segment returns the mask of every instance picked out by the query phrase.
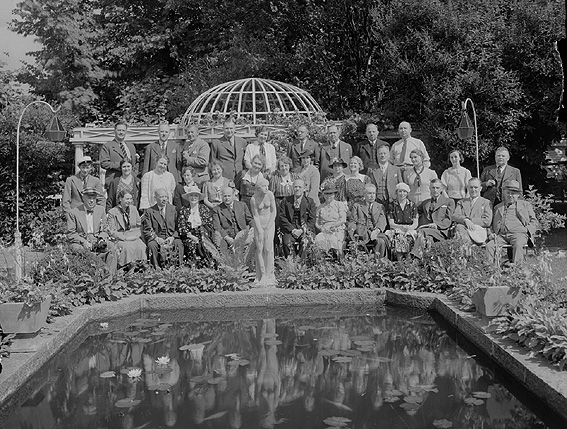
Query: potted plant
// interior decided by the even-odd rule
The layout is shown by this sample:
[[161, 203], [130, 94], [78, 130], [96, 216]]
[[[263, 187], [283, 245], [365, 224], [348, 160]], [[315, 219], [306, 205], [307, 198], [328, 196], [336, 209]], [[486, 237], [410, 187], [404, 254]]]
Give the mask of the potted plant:
[[29, 280], [25, 280], [20, 283], [11, 283], [0, 281], [0, 327], [4, 333], [25, 334], [30, 334], [38, 332], [41, 328], [45, 326], [52, 298], [40, 284], [34, 284]]

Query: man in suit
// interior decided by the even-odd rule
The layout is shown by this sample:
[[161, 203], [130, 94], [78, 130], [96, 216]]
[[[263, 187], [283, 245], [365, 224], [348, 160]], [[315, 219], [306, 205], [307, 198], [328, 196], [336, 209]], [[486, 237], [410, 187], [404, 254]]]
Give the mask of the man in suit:
[[403, 182], [402, 174], [399, 167], [395, 166], [389, 161], [390, 151], [387, 144], [383, 144], [377, 148], [376, 153], [378, 165], [374, 168], [369, 169], [367, 174], [376, 188], [376, 200], [387, 207], [388, 202], [396, 197], [396, 185]]
[[89, 188], [93, 188], [97, 190], [98, 194], [96, 201], [97, 205], [105, 206], [102, 185], [99, 179], [91, 175], [92, 169], [92, 160], [90, 156], [84, 156], [78, 160], [79, 171], [74, 175], [67, 178], [65, 184], [62, 196], [61, 204], [64, 211], [66, 212], [83, 204], [83, 189]]
[[332, 165], [336, 159], [342, 159], [348, 166], [350, 162], [350, 158], [353, 156], [351, 145], [345, 142], [340, 140], [340, 134], [336, 125], [330, 125], [327, 130], [327, 135], [329, 143], [328, 145], [322, 147], [320, 151], [320, 171], [321, 175], [320, 179], [322, 184], [328, 175], [332, 174], [333, 170]]
[[235, 136], [235, 125], [231, 118], [224, 122], [224, 135], [219, 139], [214, 140], [211, 144], [211, 149], [210, 160], [217, 160], [222, 166], [223, 172], [223, 176], [232, 181], [235, 179], [237, 173], [243, 170], [243, 159], [245, 150], [247, 143], [243, 138]]
[[424, 144], [421, 140], [411, 136], [412, 129], [410, 124], [404, 121], [399, 124], [398, 133], [400, 135], [401, 139], [395, 142], [392, 146], [390, 152], [390, 161], [395, 165], [399, 167], [402, 172], [407, 169], [414, 168], [410, 158], [410, 153], [415, 149], [419, 149], [424, 154], [423, 161], [425, 168], [430, 168], [430, 158]]
[[115, 177], [119, 177], [121, 174], [120, 164], [122, 160], [127, 158], [131, 160], [133, 169], [133, 175], [137, 177], [138, 171], [138, 159], [139, 157], [133, 144], [125, 141], [127, 130], [127, 123], [124, 121], [118, 121], [115, 125], [114, 130], [115, 136], [113, 141], [107, 142], [101, 147], [99, 158], [101, 167], [106, 170], [105, 177], [105, 188], [108, 189], [109, 184]]
[[376, 187], [372, 184], [365, 185], [365, 201], [362, 203], [355, 203], [350, 212], [350, 220], [347, 227], [348, 234], [351, 240], [366, 247], [381, 257], [386, 257], [388, 251], [389, 241], [384, 232], [387, 225], [387, 221], [383, 205], [376, 201]]
[[292, 141], [288, 146], [286, 155], [292, 160], [293, 171], [301, 167], [301, 154], [309, 150], [313, 152], [313, 164], [318, 167], [319, 165], [320, 148], [318, 143], [313, 140], [309, 139], [309, 132], [307, 126], [301, 125], [297, 130], [297, 139]]
[[159, 140], [148, 145], [145, 150], [143, 167], [142, 170], [142, 175], [154, 169], [159, 158], [164, 154], [168, 157], [168, 162], [167, 171], [172, 173], [177, 183], [181, 183], [181, 176], [178, 167], [181, 157], [181, 149], [180, 144], [175, 141], [170, 141], [169, 139], [171, 131], [169, 123], [161, 123], [158, 127], [158, 136]]
[[499, 147], [495, 153], [495, 164], [484, 168], [480, 177], [482, 188], [481, 196], [491, 201], [494, 207], [502, 202], [502, 185], [508, 181], [514, 180], [518, 182], [522, 192], [522, 180], [520, 170], [507, 164], [510, 158], [510, 155], [508, 149], [504, 147]]
[[188, 139], [183, 146], [182, 149], [181, 165], [178, 166], [178, 170], [181, 171], [183, 166], [189, 166], [193, 168], [195, 173], [193, 179], [195, 183], [199, 186], [203, 183], [209, 180], [208, 165], [210, 157], [210, 147], [208, 143], [199, 137], [199, 131], [198, 126], [193, 124], [187, 130]]
[[452, 217], [455, 207], [454, 200], [442, 195], [443, 187], [442, 183], [440, 179], [433, 179], [430, 183], [430, 190], [431, 198], [423, 201], [418, 208], [419, 220], [418, 233], [416, 241], [411, 253], [414, 256], [421, 257], [425, 246], [428, 241], [436, 242], [449, 238], [449, 233], [452, 222]]
[[303, 253], [303, 239], [308, 230], [314, 233], [315, 227], [316, 208], [314, 201], [305, 195], [306, 184], [302, 179], [296, 179], [293, 184], [294, 195], [284, 198], [281, 202], [278, 208], [278, 222], [282, 235], [284, 257], [288, 257], [290, 254], [294, 254], [294, 244], [299, 244], [298, 254], [300, 257]]
[[244, 231], [248, 232], [248, 237], [247, 241], [251, 242], [253, 237], [250, 233], [249, 228], [252, 224], [253, 219], [247, 204], [236, 200], [234, 192], [234, 188], [228, 187], [224, 187], [221, 189], [223, 202], [214, 209], [213, 214], [214, 242], [218, 249], [232, 248], [235, 237], [239, 232]]
[[146, 241], [149, 260], [154, 268], [163, 267], [168, 259], [168, 252], [174, 259], [174, 263], [181, 266], [183, 259], [183, 243], [179, 238], [176, 230], [177, 222], [177, 209], [171, 204], [169, 204], [169, 194], [167, 190], [163, 188], [159, 188], [154, 191], [156, 204], [145, 210], [142, 219], [142, 233]]
[[377, 126], [371, 122], [366, 128], [366, 135], [367, 139], [358, 143], [357, 147], [358, 155], [363, 162], [364, 168], [361, 173], [368, 175], [369, 169], [376, 169], [378, 166], [377, 149], [385, 145], [388, 147], [388, 143], [378, 138], [379, 132]]
[[106, 226], [106, 218], [104, 206], [96, 204], [100, 194], [96, 188], [82, 188], [82, 204], [67, 211], [66, 215], [67, 227], [66, 225], [67, 237], [72, 248], [77, 249], [85, 249], [99, 254], [105, 262], [111, 273], [117, 272], [117, 258], [115, 246], [108, 238], [108, 234], [105, 230]]
[[539, 224], [536, 217], [532, 205], [527, 201], [519, 199], [522, 194], [521, 184], [515, 180], [504, 182], [503, 189], [503, 202], [498, 205], [494, 208], [494, 215], [492, 223], [492, 228], [494, 235], [486, 245], [486, 249], [491, 260], [496, 263], [499, 261], [499, 249], [502, 245], [507, 244], [512, 246], [508, 251], [508, 256], [511, 261], [515, 263], [524, 261], [524, 254], [523, 247], [531, 241], [539, 228]]
[[[471, 178], [467, 185], [469, 197], [459, 200], [456, 206], [452, 219], [456, 225], [455, 234], [464, 240], [470, 243], [475, 242], [482, 245], [483, 240], [477, 240], [474, 234], [475, 229], [479, 227], [485, 229], [490, 227], [493, 213], [490, 201], [480, 196], [481, 184], [480, 179], [476, 178]], [[479, 237], [486, 239], [486, 233]]]

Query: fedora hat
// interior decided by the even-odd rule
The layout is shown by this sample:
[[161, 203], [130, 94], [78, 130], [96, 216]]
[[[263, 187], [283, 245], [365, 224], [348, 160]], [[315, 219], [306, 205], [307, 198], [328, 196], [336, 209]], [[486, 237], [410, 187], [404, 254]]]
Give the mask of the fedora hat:
[[193, 185], [191, 186], [190, 186], [187, 192], [183, 194], [182, 193], [182, 198], [188, 201], [188, 197], [191, 195], [198, 195], [200, 200], [202, 200], [204, 196], [203, 194], [198, 187], [199, 186]]
[[523, 190], [521, 190], [519, 182], [515, 180], [509, 180], [504, 183], [503, 188], [513, 192], [520, 192]]
[[476, 243], [477, 244], [482, 244], [486, 242], [487, 238], [487, 230], [479, 225], [474, 224], [473, 228], [472, 230], [467, 228], [467, 231], [472, 241]]
[[334, 167], [336, 163], [337, 164], [341, 164], [343, 168], [346, 168], [348, 166], [346, 162], [341, 158], [336, 158], [331, 162], [330, 167]]
[[78, 165], [80, 166], [81, 164], [88, 163], [92, 163], [92, 158], [89, 156], [83, 156], [79, 158], [77, 164]]

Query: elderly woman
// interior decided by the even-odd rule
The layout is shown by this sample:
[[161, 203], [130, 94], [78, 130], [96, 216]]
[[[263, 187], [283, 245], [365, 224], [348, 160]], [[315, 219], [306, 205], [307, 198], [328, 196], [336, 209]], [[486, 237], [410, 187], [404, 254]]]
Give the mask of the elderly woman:
[[410, 152], [410, 159], [414, 167], [405, 170], [403, 175], [404, 177], [404, 182], [409, 185], [410, 189], [409, 195], [409, 199], [418, 206], [424, 201], [431, 198], [430, 191], [429, 189], [431, 180], [438, 178], [437, 173], [433, 170], [426, 168], [423, 162], [424, 158], [424, 154], [420, 149], [415, 149]]
[[278, 203], [286, 197], [293, 195], [293, 183], [296, 178], [298, 178], [297, 174], [290, 171], [292, 166], [292, 160], [286, 156], [282, 156], [277, 163], [277, 170], [269, 180], [269, 189], [274, 195]]
[[133, 262], [147, 259], [146, 252], [146, 246], [141, 239], [141, 218], [136, 208], [133, 204], [133, 197], [131, 191], [123, 189], [118, 192], [117, 198], [118, 205], [111, 209], [108, 214], [108, 233], [116, 242], [116, 246], [118, 250], [118, 268], [126, 268]]
[[208, 266], [211, 256], [207, 248], [214, 246], [211, 239], [213, 233], [212, 210], [201, 202], [203, 195], [196, 184], [188, 188], [182, 196], [184, 202], [179, 212], [177, 229], [184, 248], [184, 259], [194, 266], [201, 267]]
[[316, 207], [320, 205], [319, 195], [320, 185], [320, 172], [313, 164], [314, 151], [310, 150], [306, 150], [300, 154], [301, 166], [297, 171], [298, 177], [304, 181], [305, 185], [305, 195], [314, 201]]
[[335, 249], [340, 256], [343, 248], [347, 216], [347, 204], [343, 201], [337, 201], [335, 197], [337, 190], [334, 182], [328, 182], [325, 186], [322, 193], [324, 200], [317, 209], [316, 221], [315, 226], [320, 231], [315, 238], [315, 244], [324, 251]]
[[268, 190], [269, 182], [263, 178], [258, 181], [255, 192], [250, 202], [254, 228], [254, 238], [256, 246], [256, 280], [259, 285], [270, 286], [276, 283], [274, 268], [274, 243], [275, 229], [276, 207], [276, 201], [272, 192]]
[[411, 188], [405, 183], [400, 183], [396, 185], [396, 197], [388, 203], [387, 214], [390, 229], [386, 231], [386, 236], [391, 240], [392, 253], [399, 260], [409, 253], [413, 246], [417, 235], [416, 230], [418, 226], [418, 216], [417, 205], [407, 198]]
[[146, 209], [156, 204], [155, 193], [156, 189], [166, 189], [168, 196], [168, 202], [172, 205], [174, 192], [177, 184], [174, 175], [166, 170], [169, 163], [169, 159], [166, 155], [162, 154], [157, 161], [154, 170], [148, 172], [143, 175], [141, 187], [140, 209]]
[[238, 173], [234, 181], [236, 189], [240, 192], [240, 200], [246, 203], [250, 209], [250, 199], [255, 193], [257, 181], [264, 178], [262, 171], [265, 165], [265, 158], [261, 155], [257, 155], [252, 159], [251, 168], [248, 170], [243, 170]]
[[371, 183], [371, 178], [359, 172], [364, 168], [361, 157], [355, 156], [349, 160], [349, 171], [345, 174], [346, 184], [346, 197], [349, 207], [351, 207], [356, 203], [364, 203], [366, 194], [365, 186]]
[[472, 177], [471, 172], [466, 168], [461, 166], [461, 164], [464, 160], [463, 156], [460, 150], [455, 149], [450, 152], [448, 157], [452, 166], [444, 171], [441, 177], [441, 181], [446, 191], [448, 197], [454, 199], [456, 203], [467, 196], [467, 186], [468, 182]]
[[346, 202], [346, 177], [343, 171], [347, 166], [346, 162], [339, 158], [331, 161], [330, 167], [334, 169], [331, 175], [327, 176], [321, 185], [321, 191], [323, 191], [328, 184], [333, 183], [336, 190], [336, 193], [334, 199], [338, 201], [342, 201]]
[[263, 172], [267, 176], [272, 174], [275, 172], [277, 165], [276, 151], [274, 146], [270, 143], [268, 143], [269, 133], [265, 126], [260, 126], [256, 128], [255, 132], [257, 139], [246, 147], [244, 158], [245, 167], [248, 169], [252, 169], [252, 161], [255, 156], [258, 155], [265, 157], [265, 166]]
[[108, 212], [117, 205], [117, 195], [122, 191], [129, 191], [133, 199], [133, 206], [138, 208], [140, 199], [140, 180], [132, 174], [133, 167], [132, 162], [128, 157], [120, 162], [121, 176], [117, 177], [110, 182], [107, 193], [106, 210]]
[[189, 189], [195, 186], [198, 186], [194, 180], [195, 171], [193, 167], [185, 166], [182, 170], [182, 183], [176, 185], [174, 192], [173, 203], [178, 211], [184, 206], [188, 206], [190, 201], [181, 197], [187, 193]]
[[213, 159], [209, 166], [209, 171], [212, 178], [203, 184], [203, 191], [204, 197], [203, 201], [206, 206], [212, 209], [219, 205], [222, 201], [222, 188], [231, 185], [231, 181], [227, 178], [223, 176], [223, 171], [221, 163]]

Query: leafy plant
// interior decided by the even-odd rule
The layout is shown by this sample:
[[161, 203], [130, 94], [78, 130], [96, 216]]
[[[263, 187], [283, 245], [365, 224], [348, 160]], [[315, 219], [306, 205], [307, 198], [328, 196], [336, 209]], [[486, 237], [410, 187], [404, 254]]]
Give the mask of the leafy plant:
[[12, 282], [0, 281], [0, 303], [6, 303], [11, 302], [24, 303], [26, 306], [33, 307], [43, 302], [50, 293], [51, 291], [42, 284], [33, 282], [28, 278], [24, 278], [20, 283]]
[[546, 233], [550, 232], [552, 228], [565, 228], [565, 222], [567, 219], [567, 215], [564, 215], [554, 212], [552, 207], [553, 199], [553, 195], [542, 196], [533, 185], [529, 185], [528, 189], [524, 194], [524, 199], [529, 202], [530, 202], [534, 209], [535, 214], [540, 226], [542, 232]]

